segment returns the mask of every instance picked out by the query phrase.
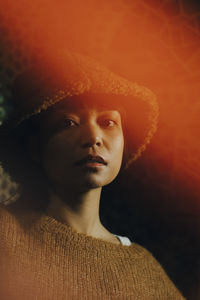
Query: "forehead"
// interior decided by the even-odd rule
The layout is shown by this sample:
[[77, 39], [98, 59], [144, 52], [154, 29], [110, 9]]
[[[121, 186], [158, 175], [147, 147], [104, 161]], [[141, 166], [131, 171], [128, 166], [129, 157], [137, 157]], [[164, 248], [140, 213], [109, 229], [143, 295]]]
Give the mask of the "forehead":
[[53, 113], [63, 111], [68, 111], [79, 112], [82, 110], [92, 110], [94, 109], [99, 111], [103, 111], [112, 110], [117, 111], [121, 114], [125, 114], [124, 107], [123, 109], [122, 105], [118, 102], [111, 96], [101, 94], [85, 94], [83, 95], [75, 96], [64, 99], [57, 103], [51, 107], [50, 107], [49, 111]]

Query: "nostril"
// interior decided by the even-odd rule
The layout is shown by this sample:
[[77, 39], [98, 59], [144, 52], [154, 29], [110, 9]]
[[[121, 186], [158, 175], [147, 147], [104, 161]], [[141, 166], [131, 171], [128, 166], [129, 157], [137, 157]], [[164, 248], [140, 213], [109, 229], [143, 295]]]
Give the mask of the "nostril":
[[95, 141], [97, 142], [87, 142], [83, 143], [82, 147], [83, 146], [85, 148], [95, 146], [93, 145], [101, 146], [101, 142], [99, 141]]
[[90, 136], [92, 137], [85, 138], [82, 144], [82, 145], [84, 148], [89, 147], [91, 147], [95, 145], [97, 146], [101, 146], [102, 143], [100, 137], [96, 136], [97, 137], [92, 136], [94, 137]]

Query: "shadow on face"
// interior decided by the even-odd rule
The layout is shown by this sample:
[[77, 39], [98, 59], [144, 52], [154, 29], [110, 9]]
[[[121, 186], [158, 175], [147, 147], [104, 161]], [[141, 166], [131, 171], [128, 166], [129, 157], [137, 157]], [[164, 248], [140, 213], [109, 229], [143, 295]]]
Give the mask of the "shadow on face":
[[[124, 148], [124, 139], [122, 125], [121, 115], [118, 108], [105, 101], [104, 97], [95, 99], [91, 95], [87, 97], [85, 96], [78, 96], [64, 100], [59, 103], [54, 105], [47, 111], [43, 115], [40, 121], [40, 140], [42, 144], [42, 150], [38, 158], [47, 177], [53, 185], [55, 185], [61, 189], [70, 189], [79, 188], [81, 189], [98, 188], [108, 184], [114, 180], [118, 174], [121, 166]], [[88, 155], [97, 156], [103, 159], [106, 164], [97, 164], [89, 165], [85, 163], [77, 165], [77, 162], [87, 157]], [[36, 157], [34, 150], [34, 143], [32, 143], [32, 157]]]

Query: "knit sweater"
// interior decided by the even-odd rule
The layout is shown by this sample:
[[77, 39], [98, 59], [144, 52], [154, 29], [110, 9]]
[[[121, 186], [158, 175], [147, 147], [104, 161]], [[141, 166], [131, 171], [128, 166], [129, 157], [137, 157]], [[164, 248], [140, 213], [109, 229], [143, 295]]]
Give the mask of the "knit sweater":
[[163, 269], [153, 256], [144, 248], [135, 243], [128, 246], [122, 244], [115, 244], [111, 242], [89, 236], [83, 233], [78, 233], [72, 228], [43, 213], [28, 211], [15, 211], [2, 208], [0, 210], [0, 299], [3, 300], [59, 300], [70, 299], [77, 300], [92, 299], [105, 300], [110, 299], [159, 300], [163, 299], [176, 300], [184, 299], [168, 277]]

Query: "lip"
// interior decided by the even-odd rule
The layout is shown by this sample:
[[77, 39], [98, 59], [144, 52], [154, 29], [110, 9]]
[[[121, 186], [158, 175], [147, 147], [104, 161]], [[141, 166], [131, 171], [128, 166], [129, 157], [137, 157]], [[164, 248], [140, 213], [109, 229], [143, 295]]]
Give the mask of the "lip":
[[107, 165], [107, 163], [104, 159], [104, 158], [98, 155], [88, 155], [86, 156], [80, 160], [74, 163], [76, 164], [73, 165], [77, 166], [84, 165], [94, 167], [101, 167]]
[[101, 163], [95, 162], [85, 162], [87, 163], [82, 163], [83, 166], [90, 167], [95, 167], [93, 168], [100, 167], [101, 168], [105, 166], [106, 165]]

